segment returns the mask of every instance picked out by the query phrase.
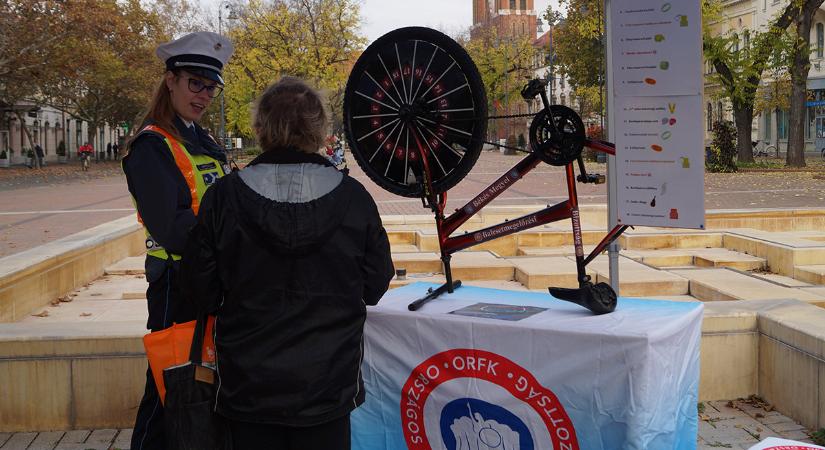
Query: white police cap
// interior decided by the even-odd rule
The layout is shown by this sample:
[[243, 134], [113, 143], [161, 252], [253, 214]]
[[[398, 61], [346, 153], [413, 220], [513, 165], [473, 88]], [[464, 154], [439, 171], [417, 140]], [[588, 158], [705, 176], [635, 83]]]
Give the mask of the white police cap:
[[203, 76], [224, 85], [222, 71], [223, 67], [232, 55], [234, 48], [230, 40], [216, 33], [208, 32], [195, 32], [159, 46], [156, 51], [156, 55], [165, 62], [167, 70], [184, 69], [194, 74]]

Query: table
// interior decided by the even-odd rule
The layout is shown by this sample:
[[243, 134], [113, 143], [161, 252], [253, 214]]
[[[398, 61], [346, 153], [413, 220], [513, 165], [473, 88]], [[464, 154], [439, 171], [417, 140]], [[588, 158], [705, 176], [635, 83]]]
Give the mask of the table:
[[407, 310], [407, 304], [437, 285], [416, 283], [389, 291], [377, 306], [369, 308], [365, 329], [363, 374], [368, 400], [352, 414], [353, 449], [429, 449], [470, 450], [507, 449], [694, 449], [696, 445], [702, 303], [620, 298], [616, 312], [596, 317], [580, 306], [552, 298], [548, 293], [508, 291], [464, 286], [431, 302], [415, 313]]

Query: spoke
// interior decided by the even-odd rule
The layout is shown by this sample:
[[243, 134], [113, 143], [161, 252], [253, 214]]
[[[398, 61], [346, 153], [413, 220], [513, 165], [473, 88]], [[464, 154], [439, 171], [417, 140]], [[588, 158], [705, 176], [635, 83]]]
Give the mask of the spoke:
[[409, 167], [408, 169], [409, 153], [410, 150], [409, 145], [409, 129], [410, 128], [406, 127], [406, 144], [405, 159], [403, 175], [403, 182], [405, 185], [409, 185], [408, 180], [408, 173]]
[[458, 112], [462, 112], [473, 111], [476, 109], [472, 108], [460, 108], [458, 109], [453, 109], [439, 110], [435, 110], [436, 113], [441, 113]]
[[395, 149], [398, 148], [398, 145], [400, 141], [402, 130], [403, 132], [404, 128], [403, 126], [399, 131], [398, 136], [398, 138], [389, 156], [387, 165], [385, 169], [384, 176], [385, 177], [387, 177], [388, 172], [392, 162], [394, 158]]
[[401, 105], [397, 102], [395, 100], [383, 87], [380, 83], [373, 78], [369, 72], [365, 71], [365, 73], [381, 90], [387, 97], [388, 98], [398, 107]]
[[431, 103], [451, 94], [465, 87], [469, 88], [469, 84], [465, 82], [465, 84], [454, 89], [446, 93], [445, 93], [438, 97], [432, 99], [427, 103]]
[[383, 146], [392, 135], [395, 131], [395, 130], [401, 123], [399, 120], [390, 132], [381, 143], [376, 150], [369, 160], [369, 163], [372, 163], [372, 161], [379, 152]]
[[400, 122], [400, 119], [394, 119], [386, 124], [357, 139], [358, 143], [364, 139], [396, 122]]
[[404, 92], [404, 97], [407, 104], [410, 102], [406, 88], [406, 82], [404, 81], [403, 70], [400, 59], [400, 56], [397, 43], [394, 44], [397, 60], [399, 73], [401, 80], [402, 88]]
[[[447, 171], [445, 170], [443, 165], [438, 158], [435, 152], [427, 139], [423, 139], [425, 142], [430, 151], [430, 153], [438, 164], [443, 174], [447, 175]], [[424, 137], [423, 132], [422, 134], [419, 128], [419, 134], [421, 134], [423, 138]], [[448, 146], [448, 148], [452, 148], [450, 147]], [[416, 128], [418, 129], [417, 125]]]
[[432, 83], [429, 87], [421, 96], [422, 98], [426, 96], [433, 87], [437, 85], [440, 80], [452, 69], [452, 67], [456, 65], [456, 61], [453, 61], [453, 62], [441, 75], [436, 81]]
[[393, 107], [389, 105], [371, 97], [358, 91], [355, 92], [355, 93], [362, 96], [363, 97], [380, 104], [394, 111], [398, 111], [398, 108]]
[[448, 144], [438, 136], [438, 135], [422, 124], [421, 124], [424, 129], [437, 139], [445, 146], [458, 156], [463, 158], [463, 154], [460, 153], [456, 150], [450, 145]]
[[465, 131], [451, 127], [447, 125], [438, 123], [434, 121], [427, 119], [423, 117], [417, 117], [417, 121], [419, 119], [445, 128], [468, 136], [472, 136], [472, 134], [466, 131]]
[[398, 90], [396, 85], [389, 71], [380, 54], [379, 53], [378, 58], [382, 65], [389, 79], [392, 84], [394, 89], [398, 95], [399, 99], [403, 99], [402, 95], [401, 94]]
[[387, 113], [385, 114], [380, 114], [366, 115], [354, 116], [351, 118], [356, 119], [374, 118], [383, 117], [394, 117], [399, 115], [396, 113]]
[[419, 41], [417, 39], [414, 43], [414, 51], [411, 68], [411, 78], [410, 82], [409, 95], [408, 103], [412, 103], [412, 93], [414, 81], [415, 69], [415, 62], [417, 54], [417, 46]]
[[434, 51], [423, 73], [420, 81], [415, 93], [412, 97], [413, 102], [418, 98], [418, 94], [431, 65], [432, 61], [433, 61], [435, 56], [439, 49], [437, 46], [434, 46]]

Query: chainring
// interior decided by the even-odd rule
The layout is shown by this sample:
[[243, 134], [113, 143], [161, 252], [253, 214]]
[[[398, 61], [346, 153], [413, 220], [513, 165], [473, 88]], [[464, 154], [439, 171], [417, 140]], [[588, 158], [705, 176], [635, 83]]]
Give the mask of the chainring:
[[531, 150], [536, 152], [540, 159], [553, 166], [564, 166], [574, 161], [582, 154], [586, 137], [584, 125], [580, 117], [574, 110], [562, 105], [551, 105], [550, 110], [555, 128], [551, 123], [546, 108], [537, 113], [531, 123], [529, 135]]

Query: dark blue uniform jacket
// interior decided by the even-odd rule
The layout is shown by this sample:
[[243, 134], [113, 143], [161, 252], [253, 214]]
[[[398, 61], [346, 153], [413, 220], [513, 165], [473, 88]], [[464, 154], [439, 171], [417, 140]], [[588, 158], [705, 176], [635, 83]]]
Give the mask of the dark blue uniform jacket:
[[[188, 232], [197, 222], [191, 207], [191, 194], [184, 178], [177, 167], [172, 154], [162, 137], [154, 133], [147, 132], [139, 136], [131, 143], [127, 156], [123, 158], [123, 169], [126, 175], [129, 190], [137, 204], [137, 208], [147, 229], [158, 244], [175, 254], [182, 254], [186, 243]], [[178, 132], [185, 140], [184, 145], [191, 154], [208, 155], [226, 164], [226, 156], [217, 143], [198, 124], [193, 124], [192, 128], [187, 128], [181, 119], [176, 117], [175, 122]]]

